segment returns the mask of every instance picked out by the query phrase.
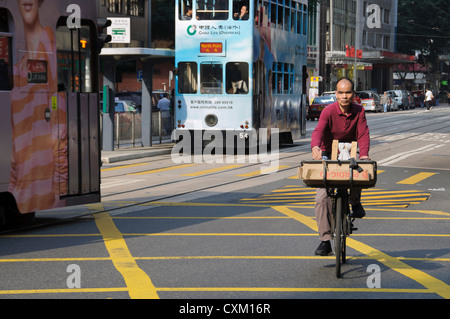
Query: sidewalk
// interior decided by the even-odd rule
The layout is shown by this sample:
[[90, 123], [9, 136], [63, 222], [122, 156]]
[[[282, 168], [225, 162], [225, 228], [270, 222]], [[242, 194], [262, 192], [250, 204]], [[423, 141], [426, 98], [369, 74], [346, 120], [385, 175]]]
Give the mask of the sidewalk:
[[103, 164], [113, 163], [117, 162], [130, 160], [156, 156], [170, 154], [175, 144], [171, 142], [163, 143], [161, 144], [154, 144], [150, 147], [127, 147], [116, 149], [113, 151], [101, 151], [101, 159]]

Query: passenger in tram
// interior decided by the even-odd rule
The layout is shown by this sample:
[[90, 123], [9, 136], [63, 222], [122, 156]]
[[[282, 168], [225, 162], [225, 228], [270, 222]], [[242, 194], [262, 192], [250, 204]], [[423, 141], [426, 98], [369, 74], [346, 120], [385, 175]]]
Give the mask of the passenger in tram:
[[187, 6], [185, 10], [185, 14], [182, 16], [181, 20], [191, 20], [192, 18], [192, 8], [193, 7]]
[[233, 16], [235, 20], [248, 20], [249, 18], [248, 6], [244, 5], [243, 5], [240, 10], [240, 12], [238, 12], [234, 13], [234, 16]]
[[9, 190], [15, 197], [19, 210], [24, 213], [52, 207], [63, 206], [64, 202], [59, 200], [60, 191], [67, 188], [67, 131], [65, 102], [57, 93], [57, 70], [56, 61], [53, 57], [56, 52], [55, 36], [52, 29], [41, 25], [39, 17], [39, 9], [45, 0], [17, 0], [19, 10], [23, 20], [24, 35], [17, 35], [24, 38], [25, 47], [17, 52], [23, 52], [14, 67], [15, 86], [11, 92], [12, 149], [11, 168]]
[[237, 65], [231, 62], [230, 67], [227, 67], [227, 81], [228, 79], [227, 92], [229, 94], [244, 94], [248, 93], [248, 89], [247, 82], [243, 79], [242, 74]]

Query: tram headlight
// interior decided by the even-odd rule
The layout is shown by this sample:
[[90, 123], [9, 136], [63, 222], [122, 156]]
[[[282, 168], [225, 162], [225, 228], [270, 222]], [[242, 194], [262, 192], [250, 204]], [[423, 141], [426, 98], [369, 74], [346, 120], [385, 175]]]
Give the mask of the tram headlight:
[[205, 117], [205, 124], [210, 127], [213, 127], [217, 125], [218, 123], [218, 118], [217, 116], [213, 114], [210, 114]]

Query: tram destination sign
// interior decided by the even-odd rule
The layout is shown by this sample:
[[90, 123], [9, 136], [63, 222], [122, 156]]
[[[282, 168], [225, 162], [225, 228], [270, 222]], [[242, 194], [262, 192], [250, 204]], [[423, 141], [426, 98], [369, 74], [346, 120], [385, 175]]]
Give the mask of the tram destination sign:
[[219, 54], [223, 53], [223, 43], [219, 42], [201, 42], [200, 45], [200, 53], [210, 53], [215, 54], [213, 53]]

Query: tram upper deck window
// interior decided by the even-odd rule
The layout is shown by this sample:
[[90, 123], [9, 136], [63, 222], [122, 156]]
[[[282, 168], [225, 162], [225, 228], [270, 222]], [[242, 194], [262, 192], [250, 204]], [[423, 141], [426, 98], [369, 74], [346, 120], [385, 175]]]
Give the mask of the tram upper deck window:
[[196, 16], [198, 20], [227, 20], [229, 16], [229, 0], [197, 0]]
[[180, 20], [191, 20], [192, 18], [192, 0], [178, 0], [178, 15]]
[[[12, 55], [11, 51], [12, 43], [12, 37], [7, 34], [3, 35], [0, 35], [0, 90], [11, 90], [13, 81], [12, 78]], [[0, 32], [5, 33], [9, 33], [9, 22], [11, 21], [9, 13], [7, 9], [1, 8], [0, 11]]]
[[231, 62], [226, 64], [226, 92], [229, 94], [246, 94], [250, 91], [248, 89], [249, 77], [249, 67], [248, 63], [242, 62]]
[[178, 93], [183, 94], [197, 94], [197, 81], [198, 77], [197, 64], [196, 62], [180, 62], [178, 65]]
[[236, 20], [248, 20], [249, 18], [249, 5], [248, 0], [233, 0], [233, 19]]
[[200, 90], [201, 94], [222, 94], [223, 90], [223, 67], [222, 63], [210, 62], [206, 62], [201, 64], [200, 69], [200, 79], [201, 77], [200, 86]]

